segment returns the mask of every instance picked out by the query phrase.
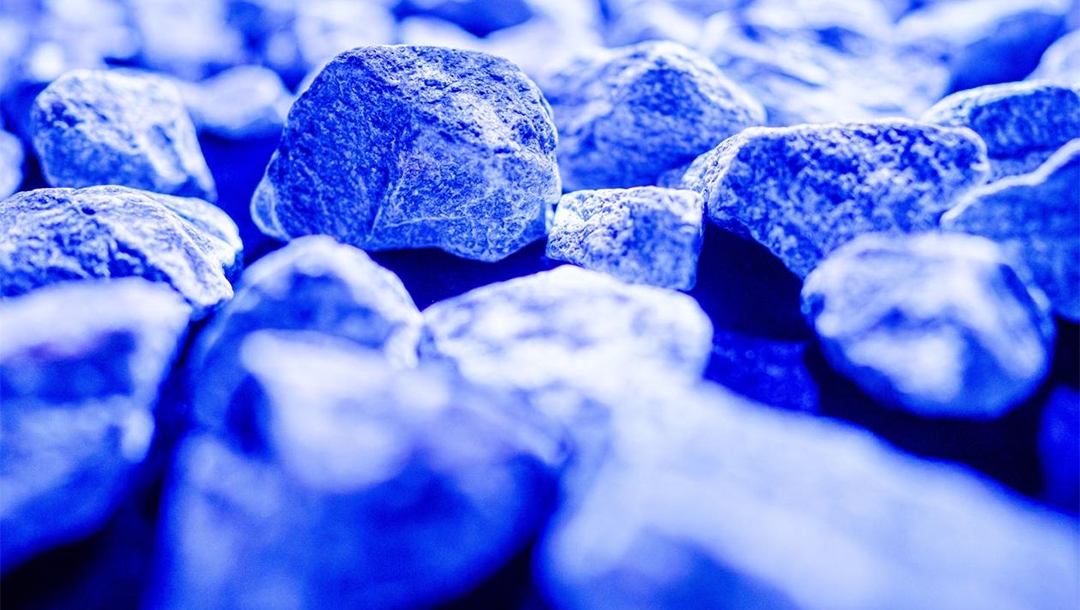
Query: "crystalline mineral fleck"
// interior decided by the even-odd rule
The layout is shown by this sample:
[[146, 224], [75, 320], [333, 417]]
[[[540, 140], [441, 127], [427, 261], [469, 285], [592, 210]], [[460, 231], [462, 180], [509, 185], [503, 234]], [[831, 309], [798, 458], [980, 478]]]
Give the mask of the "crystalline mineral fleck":
[[235, 403], [229, 421], [238, 423], [236, 434], [225, 437], [198, 432], [181, 445], [164, 504], [160, 570], [151, 594], [152, 608], [233, 608], [246, 605], [271, 610], [293, 608], [424, 608], [466, 592], [509, 560], [530, 541], [552, 511], [556, 475], [564, 459], [563, 440], [518, 401], [479, 391], [443, 369], [397, 370], [381, 356], [339, 339], [308, 333], [265, 331], [248, 336], [239, 351], [248, 378], [246, 399]]
[[235, 225], [223, 212], [205, 201], [160, 195], [119, 186], [100, 186], [81, 189], [55, 188], [24, 191], [0, 202], [0, 295], [5, 297], [23, 294], [41, 286], [65, 280], [138, 276], [167, 283], [183, 295], [192, 306], [195, 317], [200, 318], [233, 296], [229, 278], [240, 269], [240, 244]]
[[132, 474], [145, 457], [154, 431], [153, 406], [189, 323], [190, 309], [180, 296], [168, 288], [136, 277], [119, 280], [63, 283], [0, 302], [0, 391], [3, 395], [2, 424], [3, 443], [0, 452], [0, 552], [5, 572], [37, 553], [86, 536], [100, 528], [126, 496]]
[[708, 217], [722, 227], [754, 239], [768, 247], [793, 272], [803, 278], [825, 256], [860, 233], [887, 231], [909, 232], [936, 228], [941, 213], [953, 206], [957, 198], [983, 181], [989, 168], [984, 144], [975, 133], [965, 128], [950, 128], [898, 120], [876, 122], [793, 126], [784, 128], [750, 128], [697, 158], [684, 175], [681, 186], [702, 193]]
[[837, 610], [949, 608], [953, 610], [999, 610], [1071, 607], [1080, 584], [1076, 521], [1037, 506], [968, 471], [916, 459], [887, 446], [869, 434], [837, 423], [751, 404], [715, 387], [691, 392], [657, 391], [649, 404], [619, 411], [606, 459], [570, 493], [539, 544], [534, 570], [547, 602], [560, 610], [709, 608]]
[[1080, 92], [1071, 88], [1042, 82], [1020, 82], [985, 86], [955, 93], [938, 102], [922, 116], [921, 121], [947, 126], [967, 127], [978, 133], [986, 143], [991, 166], [991, 180], [1007, 176], [1028, 173], [1037, 168], [1061, 147], [1072, 139], [1080, 137]]
[[700, 195], [692, 191], [647, 187], [637, 187], [628, 189], [606, 189], [591, 191], [577, 191], [563, 196], [556, 211], [552, 230], [549, 236], [546, 253], [549, 258], [566, 261], [593, 270], [606, 272], [628, 283], [654, 285], [666, 288], [689, 290], [695, 284], [698, 258], [702, 242], [703, 203]]
[[1025, 268], [1033, 274], [1033, 280], [1049, 298], [1054, 309], [1059, 315], [1074, 321], [1080, 320], [1080, 138], [1064, 146], [1034, 172], [1001, 180], [972, 191], [956, 206], [944, 215], [941, 222], [943, 228], [987, 237], [1001, 244], [1011, 258], [1022, 262]]
[[376, 46], [350, 50], [331, 61], [291, 108], [281, 143], [252, 201], [252, 215], [264, 233], [282, 239], [321, 233], [365, 249], [437, 247], [462, 257], [488, 261], [499, 260], [546, 234], [549, 214], [561, 191], [554, 155], [556, 135], [547, 104], [537, 87], [510, 62], [490, 55], [436, 47]]
[[688, 161], [748, 126], [762, 124], [765, 118], [762, 106], [698, 53], [672, 42], [647, 42], [636, 45], [588, 54], [575, 61], [545, 82], [544, 91], [551, 103], [559, 133], [558, 161], [563, 182], [569, 190], [628, 187], [655, 184], [661, 173]]
[[118, 185], [171, 195], [196, 197], [213, 201], [216, 197], [215, 184], [200, 150], [193, 124], [175, 84], [155, 76], [92, 70], [75, 70], [66, 73], [52, 83], [35, 99], [31, 115], [34, 146], [40, 158], [44, 174], [50, 185], [57, 187], [80, 187], [100, 185]]
[[930, 233], [914, 236], [863, 235], [838, 250], [806, 278], [802, 294], [804, 312], [818, 334], [828, 361], [880, 402], [925, 416], [985, 419], [1000, 416], [1029, 396], [1048, 373], [1055, 331], [1045, 298], [1037, 289], [1030, 290], [1009, 265], [1004, 253], [995, 243], [980, 237], [946, 233]]
[[7, 197], [18, 190], [23, 180], [23, 171], [24, 153], [22, 145], [17, 137], [5, 131], [0, 130], [0, 200]]
[[421, 319], [419, 312], [397, 276], [376, 264], [362, 250], [338, 243], [328, 236], [309, 236], [295, 239], [283, 248], [264, 257], [247, 269], [237, 284], [235, 297], [219, 311], [195, 341], [189, 365], [188, 386], [196, 418], [207, 427], [221, 426], [226, 411], [244, 378], [237, 356], [240, 345], [248, 334], [265, 329], [306, 330], [333, 335], [382, 352], [393, 366], [403, 367], [416, 365]]

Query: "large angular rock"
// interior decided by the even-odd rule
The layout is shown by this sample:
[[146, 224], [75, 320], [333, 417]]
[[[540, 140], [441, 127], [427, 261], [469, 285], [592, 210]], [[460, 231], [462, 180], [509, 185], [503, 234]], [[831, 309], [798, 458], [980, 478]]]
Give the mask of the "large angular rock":
[[1080, 320], [1080, 138], [1063, 147], [1033, 173], [1004, 179], [975, 190], [942, 217], [941, 224], [946, 230], [966, 232], [987, 237], [1001, 244], [1012, 259], [1023, 262], [1024, 270], [1031, 272], [1033, 281], [1046, 293], [1058, 314], [1074, 321]]
[[983, 181], [989, 168], [984, 144], [976, 134], [965, 128], [949, 128], [897, 120], [877, 122], [795, 126], [784, 128], [751, 128], [731, 138], [695, 160], [684, 175], [680, 186], [702, 193], [709, 218], [722, 227], [754, 239], [768, 247], [795, 274], [804, 277], [823, 258], [858, 234], [883, 231], [908, 232], [935, 228], [940, 216], [963, 194]]
[[112, 281], [72, 282], [44, 288], [29, 295], [0, 301], [0, 390], [3, 396], [0, 460], [0, 569], [7, 571], [39, 552], [88, 536], [104, 524], [131, 489], [133, 475], [146, 456], [154, 431], [153, 409], [160, 385], [169, 371], [188, 324], [191, 308], [169, 288], [136, 277]]
[[22, 145], [16, 136], [0, 129], [0, 200], [7, 197], [18, 190], [23, 180], [23, 171], [24, 153]]
[[1048, 373], [1055, 331], [1043, 294], [1027, 288], [1007, 262], [1004, 252], [990, 240], [961, 234], [931, 233], [915, 236], [862, 235], [838, 250], [807, 277], [802, 292], [803, 310], [820, 337], [824, 353], [832, 364], [880, 402], [926, 416], [986, 419], [1002, 415], [1031, 394]]
[[239, 346], [249, 334], [259, 330], [272, 329], [316, 331], [349, 340], [361, 346], [380, 351], [394, 367], [414, 366], [417, 361], [417, 345], [420, 335], [421, 315], [397, 276], [373, 262], [363, 251], [337, 242], [328, 236], [301, 237], [261, 259], [246, 270], [237, 285], [235, 297], [217, 313], [195, 341], [189, 363], [188, 390], [196, 417], [204, 426], [215, 428], [223, 425], [228, 407], [246, 376], [238, 360]]
[[937, 103], [922, 116], [921, 121], [953, 127], [968, 127], [980, 135], [986, 144], [991, 166], [991, 180], [1028, 173], [1036, 169], [1064, 144], [1080, 136], [1080, 92], [1068, 87], [1039, 82], [1025, 82], [989, 85], [952, 94]]
[[216, 200], [216, 188], [199, 146], [191, 119], [175, 86], [167, 80], [148, 75], [90, 70], [75, 70], [66, 73], [51, 84], [35, 99], [31, 118], [34, 144], [49, 184], [56, 187], [82, 187], [98, 185], [118, 185], [171, 195]]
[[307, 234], [329, 234], [344, 242], [370, 250], [437, 247], [463, 257], [489, 261], [499, 260], [545, 234], [552, 205], [558, 200], [560, 185], [554, 154], [556, 135], [549, 108], [537, 87], [510, 62], [486, 54], [434, 47], [372, 46], [345, 52], [330, 62], [291, 108], [282, 140], [252, 200], [252, 216], [265, 234], [284, 240]]
[[202, 200], [161, 195], [119, 186], [102, 186], [79, 189], [55, 188], [21, 192], [0, 202], [0, 296], [14, 296], [62, 280], [138, 276], [169, 284], [186, 298], [193, 308], [193, 316], [200, 318], [233, 296], [229, 279], [241, 268], [241, 246], [235, 225], [223, 211]]
[[548, 604], [557, 610], [717, 608], [827, 610], [897, 609], [1012, 610], [1023, 608], [1070, 608], [1080, 583], [1077, 522], [1033, 504], [970, 472], [913, 458], [861, 431], [833, 422], [750, 404], [717, 387], [682, 393], [663, 387], [646, 406], [627, 410], [615, 420], [608, 456], [580, 488], [569, 494], [540, 544], [534, 568]]
[[556, 474], [565, 456], [561, 438], [518, 401], [476, 390], [444, 369], [398, 370], [389, 366], [381, 355], [325, 335], [264, 331], [247, 337], [239, 351], [248, 378], [246, 399], [235, 403], [229, 420], [238, 423], [231, 441], [200, 432], [187, 440], [179, 450], [171, 486], [166, 489], [158, 575], [149, 607], [166, 608], [427, 608], [468, 591], [510, 559], [533, 538], [553, 507]]
[[589, 269], [606, 272], [628, 283], [649, 284], [667, 288], [690, 290], [696, 281], [697, 265], [703, 237], [702, 221], [703, 207], [701, 196], [697, 192], [653, 187], [637, 187], [629, 189], [604, 189], [592, 191], [577, 191], [563, 196], [555, 213], [554, 224], [547, 243], [546, 257], [567, 261]]
[[705, 58], [679, 44], [668, 42], [650, 42], [587, 55], [572, 63], [545, 82], [544, 91], [551, 103], [559, 135], [558, 163], [563, 181], [568, 190], [628, 187], [655, 184], [662, 172], [685, 163], [748, 126], [764, 124], [764, 111], [760, 104], [724, 75]]

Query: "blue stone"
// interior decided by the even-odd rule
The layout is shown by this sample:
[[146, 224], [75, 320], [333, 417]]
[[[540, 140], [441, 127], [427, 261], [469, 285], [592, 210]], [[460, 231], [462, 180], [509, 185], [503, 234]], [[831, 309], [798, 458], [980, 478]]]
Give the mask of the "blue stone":
[[545, 82], [544, 91], [551, 104], [559, 134], [558, 163], [564, 186], [569, 190], [629, 187], [655, 184], [662, 172], [687, 162], [748, 126], [764, 123], [763, 107], [705, 58], [679, 44], [667, 42], [649, 42], [582, 56]]
[[534, 16], [530, 0], [399, 0], [394, 7], [394, 15], [400, 19], [415, 15], [427, 15], [454, 23], [475, 36], [484, 37], [498, 30], [522, 24]]
[[1080, 92], [1071, 88], [1042, 82], [1019, 82], [984, 86], [955, 93], [939, 101], [922, 116], [921, 121], [947, 126], [967, 127], [979, 134], [986, 144], [991, 167], [991, 181], [1007, 176], [1029, 173], [1036, 169], [1056, 151], [1072, 139], [1080, 137]]
[[349, 340], [361, 346], [380, 351], [392, 365], [400, 367], [416, 366], [421, 320], [419, 312], [397, 276], [373, 262], [363, 251], [337, 242], [326, 236], [309, 236], [296, 239], [283, 248], [263, 257], [246, 270], [237, 285], [235, 297], [219, 310], [195, 340], [189, 362], [188, 393], [197, 420], [208, 428], [221, 428], [227, 411], [245, 377], [238, 359], [240, 345], [248, 335], [259, 330], [272, 329], [316, 331]]
[[278, 74], [264, 67], [246, 65], [231, 68], [197, 83], [178, 83], [185, 103], [197, 130], [232, 140], [240, 140], [279, 136], [283, 127], [286, 115], [293, 100]]
[[1028, 76], [1028, 80], [1039, 80], [1065, 86], [1075, 86], [1080, 85], [1080, 31], [1075, 30], [1064, 35], [1047, 48], [1043, 54], [1036, 69]]
[[1001, 244], [1012, 259], [1023, 262], [1024, 271], [1030, 271], [1033, 280], [1049, 298], [1055, 311], [1060, 315], [1074, 321], [1080, 320], [1080, 138], [1064, 146], [1033, 173], [1003, 179], [972, 191], [942, 217], [941, 226], [947, 230], [976, 234], [989, 238]]
[[238, 272], [242, 261], [236, 227], [224, 212], [203, 200], [165, 196], [119, 186], [99, 186], [82, 189], [54, 188], [20, 192], [0, 203], [0, 295], [7, 297], [23, 294], [39, 287], [64, 280], [137, 276], [169, 284], [190, 303], [197, 320], [232, 297], [233, 291], [229, 279]]
[[1029, 502], [966, 470], [905, 455], [867, 433], [836, 422], [772, 410], [713, 387], [681, 392], [663, 388], [616, 416], [606, 459], [565, 496], [565, 501], [540, 541], [533, 565], [547, 604], [561, 610], [718, 608], [808, 610], [888, 608], [896, 610], [952, 609], [1070, 608], [1080, 587], [1080, 554], [1077, 522]]
[[859, 234], [871, 232], [911, 232], [936, 228], [941, 213], [953, 206], [957, 198], [984, 180], [988, 170], [985, 145], [973, 131], [915, 123], [898, 119], [878, 122], [795, 126], [783, 128], [751, 128], [727, 140], [694, 161], [684, 176], [681, 186], [702, 193], [709, 218], [725, 229], [753, 238], [770, 249], [795, 274], [803, 278], [824, 257]]
[[249, 58], [242, 33], [228, 22], [229, 0], [125, 0], [124, 13], [139, 38], [139, 61], [148, 68], [189, 80], [199, 80], [227, 68], [246, 62]]
[[636, 187], [628, 189], [608, 189], [572, 192], [563, 196], [557, 208], [546, 251], [548, 258], [566, 261], [592, 270], [605, 272], [631, 284], [649, 284], [667, 288], [690, 290], [695, 284], [703, 231], [703, 201], [697, 192], [653, 187]]
[[462, 257], [488, 261], [499, 260], [546, 234], [549, 214], [561, 191], [554, 155], [556, 135], [547, 104], [537, 87], [510, 62], [487, 54], [434, 47], [374, 46], [347, 51], [330, 62], [291, 108], [281, 142], [252, 201], [252, 215], [265, 234], [284, 240], [308, 234], [329, 234], [346, 243], [370, 250], [437, 247]]
[[2, 424], [3, 443], [0, 447], [0, 569], [7, 571], [42, 551], [88, 536], [102, 526], [126, 496], [136, 470], [146, 457], [154, 430], [153, 406], [188, 326], [190, 310], [181, 297], [166, 287], [136, 277], [123, 280], [63, 283], [0, 303], [0, 391], [3, 395]]
[[24, 153], [22, 144], [16, 136], [0, 129], [0, 199], [4, 199], [18, 190], [23, 180], [23, 171]]
[[946, 233], [928, 233], [914, 236], [862, 235], [833, 253], [807, 277], [802, 291], [803, 311], [818, 334], [826, 359], [879, 402], [923, 416], [983, 419], [999, 417], [1031, 395], [1048, 373], [1055, 332], [1046, 297], [1036, 289], [1029, 289], [1009, 265], [1004, 252], [996, 244], [981, 237]]
[[66, 73], [51, 84], [35, 100], [31, 116], [34, 145], [49, 184], [58, 187], [81, 187], [99, 185], [118, 185], [166, 194], [215, 200], [216, 192], [214, 182], [200, 150], [193, 125], [176, 87], [165, 79], [141, 74], [86, 70], [77, 70]]
[[1076, 388], [1062, 385], [1053, 390], [1046, 404], [1040, 420], [1038, 435], [1038, 448], [1044, 484], [1042, 497], [1051, 504], [1073, 512], [1080, 511], [1080, 393]]
[[231, 421], [242, 422], [248, 434], [246, 446], [206, 433], [193, 434], [179, 448], [170, 485], [165, 490], [159, 569], [148, 607], [168, 608], [427, 608], [467, 592], [521, 551], [550, 516], [555, 496], [555, 478], [566, 457], [562, 436], [539, 419], [518, 400], [480, 391], [444, 369], [396, 370], [379, 354], [322, 334], [265, 331], [248, 336], [238, 351], [247, 375], [248, 396], [234, 403]]

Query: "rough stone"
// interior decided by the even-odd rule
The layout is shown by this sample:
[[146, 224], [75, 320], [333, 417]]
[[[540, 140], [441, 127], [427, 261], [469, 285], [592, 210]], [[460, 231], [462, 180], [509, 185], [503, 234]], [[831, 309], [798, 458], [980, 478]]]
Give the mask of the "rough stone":
[[265, 234], [281, 239], [323, 233], [364, 249], [438, 247], [461, 257], [497, 261], [546, 234], [551, 211], [561, 189], [554, 154], [556, 135], [549, 108], [537, 87], [509, 61], [485, 54], [434, 47], [376, 46], [347, 51], [330, 62], [290, 110], [282, 140], [252, 201], [252, 215]]
[[119, 280], [64, 283], [0, 302], [0, 390], [3, 394], [2, 425], [3, 443], [0, 450], [0, 569], [6, 572], [40, 552], [87, 536], [102, 526], [127, 495], [133, 474], [146, 456], [154, 430], [153, 409], [160, 385], [169, 371], [189, 321], [190, 309], [179, 295], [166, 287], [136, 277]]
[[0, 130], [0, 199], [4, 199], [18, 190], [23, 180], [23, 171], [24, 153], [22, 145], [17, 137], [5, 131]]
[[966, 232], [987, 237], [1002, 245], [1011, 259], [1021, 261], [1023, 269], [1031, 272], [1033, 281], [1045, 292], [1058, 314], [1074, 321], [1080, 320], [1080, 138], [1063, 147], [1033, 173], [1004, 179], [971, 191], [961, 202], [942, 217], [941, 224], [946, 230]]
[[72, 70], [54, 81], [35, 99], [31, 117], [34, 144], [49, 184], [56, 187], [82, 187], [100, 185], [118, 185], [171, 195], [196, 197], [212, 201], [216, 199], [215, 184], [200, 150], [193, 124], [176, 87], [165, 79], [149, 75], [90, 70]]
[[363, 251], [339, 243], [327, 236], [309, 236], [296, 239], [281, 249], [265, 256], [246, 270], [237, 285], [235, 297], [220, 310], [195, 340], [189, 362], [188, 391], [196, 417], [207, 428], [218, 428], [224, 423], [226, 410], [246, 378], [238, 360], [239, 348], [245, 337], [258, 330], [271, 329], [316, 331], [349, 340], [361, 346], [381, 351], [394, 367], [416, 366], [421, 315], [397, 276], [373, 262]]
[[550, 514], [555, 496], [555, 478], [565, 454], [561, 435], [541, 422], [521, 402], [477, 390], [443, 369], [396, 370], [378, 354], [324, 335], [264, 331], [247, 337], [239, 354], [249, 378], [247, 399], [235, 403], [229, 420], [239, 424], [230, 440], [200, 432], [181, 445], [170, 486], [165, 491], [160, 570], [149, 601], [154, 608], [388, 608], [428, 608], [466, 592], [507, 562], [531, 540]]
[[950, 208], [961, 195], [984, 180], [989, 168], [984, 143], [970, 130], [892, 120], [879, 122], [796, 126], [784, 128], [752, 128], [734, 136], [694, 161], [683, 177], [681, 186], [702, 193], [709, 218], [724, 228], [752, 238], [765, 245], [798, 276], [804, 277], [822, 258], [858, 234], [884, 231], [909, 232], [936, 228], [941, 213]]
[[765, 118], [762, 106], [703, 57], [679, 44], [668, 42], [649, 42], [583, 56], [545, 82], [544, 91], [551, 103], [559, 133], [558, 164], [565, 187], [570, 190], [627, 187], [655, 184], [661, 172], [686, 162], [748, 126], [762, 124]]
[[936, 104], [922, 116], [921, 121], [947, 126], [967, 127], [979, 134], [986, 144], [991, 167], [991, 181], [1007, 176], [1029, 173], [1037, 168], [1056, 151], [1072, 139], [1080, 137], [1080, 92], [1071, 88], [1039, 82], [1022, 82], [984, 86], [952, 94]]
[[167, 283], [183, 295], [192, 306], [194, 317], [201, 318], [233, 296], [229, 278], [236, 274], [242, 263], [237, 228], [223, 211], [199, 199], [173, 197], [116, 186], [99, 186], [80, 189], [54, 188], [20, 192], [0, 203], [0, 296], [17, 296], [39, 287], [64, 280], [137, 276]]
[[703, 203], [700, 195], [692, 191], [647, 187], [636, 187], [628, 189], [607, 189], [591, 191], [577, 191], [563, 196], [555, 213], [554, 224], [548, 240], [546, 254], [549, 258], [566, 261], [592, 270], [606, 272], [628, 283], [653, 285], [688, 291], [695, 283], [703, 235]]
[[1038, 289], [1029, 289], [1007, 262], [1004, 252], [994, 243], [981, 237], [944, 233], [929, 233], [915, 236], [862, 235], [838, 250], [806, 278], [802, 293], [804, 313], [817, 331], [826, 359], [878, 401], [922, 416], [985, 419], [1001, 416], [1033, 393], [1048, 372], [1055, 332], [1047, 301]]

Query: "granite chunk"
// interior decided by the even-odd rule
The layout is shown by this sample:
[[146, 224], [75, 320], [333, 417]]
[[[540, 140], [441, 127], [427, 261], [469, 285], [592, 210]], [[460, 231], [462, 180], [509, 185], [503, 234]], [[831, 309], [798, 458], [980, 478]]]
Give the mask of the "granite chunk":
[[82, 187], [100, 185], [118, 185], [171, 195], [216, 200], [216, 187], [198, 144], [194, 127], [177, 88], [165, 79], [149, 75], [93, 70], [72, 70], [52, 82], [34, 101], [31, 118], [34, 146], [41, 161], [43, 172], [50, 185], [57, 187]]
[[534, 571], [547, 603], [558, 610], [710, 608], [836, 610], [951, 608], [957, 610], [1010, 610], [1020, 608], [1069, 608], [1080, 584], [1076, 521], [1028, 501], [963, 468], [921, 460], [896, 450], [864, 431], [825, 419], [778, 411], [740, 399], [716, 386], [683, 392], [663, 388], [643, 407], [628, 409], [615, 419], [608, 456], [578, 489], [569, 492], [538, 547]]
[[1044, 294], [1027, 286], [1008, 263], [1005, 254], [995, 243], [977, 236], [943, 233], [930, 233], [914, 236], [862, 235], [838, 250], [807, 277], [802, 291], [803, 311], [819, 336], [825, 356], [835, 368], [848, 376], [877, 401], [924, 416], [987, 419], [1001, 416], [1033, 393], [1048, 372], [1056, 332]]
[[20, 297], [0, 301], [0, 386], [3, 395], [2, 424], [3, 442], [0, 446], [0, 569], [6, 572], [40, 552], [87, 536], [102, 526], [127, 496], [135, 472], [146, 456], [154, 431], [153, 410], [161, 383], [169, 372], [189, 322], [190, 308], [177, 293], [164, 286], [138, 278], [60, 283]]
[[985, 236], [1001, 244], [1011, 258], [1022, 262], [1024, 270], [1030, 271], [1033, 280], [1049, 298], [1056, 313], [1075, 322], [1080, 320], [1080, 138], [1065, 145], [1033, 173], [1007, 178], [972, 191], [942, 217], [941, 224], [944, 229]]
[[361, 346], [380, 351], [394, 367], [416, 366], [421, 315], [397, 276], [373, 262], [363, 251], [337, 242], [329, 236], [306, 236], [295, 240], [255, 262], [243, 275], [237, 285], [235, 297], [217, 313], [195, 340], [189, 361], [188, 392], [197, 420], [207, 428], [219, 428], [224, 422], [228, 406], [237, 394], [244, 379], [244, 372], [238, 359], [240, 345], [248, 335], [259, 330], [272, 329], [316, 331], [349, 340]]
[[23, 294], [41, 286], [65, 280], [138, 276], [172, 285], [191, 304], [195, 318], [201, 318], [233, 296], [230, 280], [242, 265], [241, 246], [235, 225], [223, 211], [200, 199], [172, 197], [118, 186], [98, 186], [81, 189], [51, 188], [20, 192], [0, 203], [0, 295], [7, 297]]
[[372, 46], [347, 51], [331, 61], [292, 106], [281, 142], [252, 200], [252, 216], [265, 234], [284, 240], [307, 234], [329, 234], [346, 243], [370, 250], [437, 247], [462, 257], [488, 261], [499, 260], [546, 234], [551, 210], [561, 190], [554, 154], [556, 135], [549, 108], [538, 88], [510, 62], [487, 54], [434, 47]]
[[677, 43], [652, 41], [612, 50], [595, 52], [579, 58], [545, 82], [544, 92], [551, 103], [560, 138], [558, 153], [559, 168], [565, 187], [570, 190], [628, 187], [655, 184], [661, 172], [689, 161], [745, 127], [762, 124], [765, 118], [762, 106], [703, 57]]
[[1069, 87], [1040, 82], [1019, 82], [984, 86], [955, 93], [939, 101], [922, 116], [921, 121], [947, 126], [967, 127], [979, 134], [986, 144], [991, 167], [991, 181], [1008, 176], [1028, 173], [1036, 169], [1056, 151], [1072, 139], [1080, 137], [1080, 92]]
[[593, 270], [606, 272], [628, 283], [653, 285], [688, 291], [696, 282], [697, 264], [703, 237], [703, 201], [697, 192], [653, 187], [637, 187], [628, 189], [609, 189], [577, 191], [563, 196], [556, 210], [553, 227], [548, 239], [546, 254], [549, 258], [566, 261]]
[[229, 420], [238, 423], [237, 434], [227, 437], [196, 432], [180, 446], [170, 486], [165, 491], [160, 567], [150, 601], [153, 608], [413, 608], [431, 607], [466, 592], [518, 553], [534, 536], [553, 508], [556, 475], [565, 456], [560, 433], [546, 426], [519, 401], [478, 390], [444, 369], [394, 370], [381, 355], [326, 335], [266, 330], [249, 336], [239, 349], [247, 376], [247, 399], [235, 402]]
[[857, 235], [870, 232], [911, 232], [936, 228], [940, 215], [954, 204], [959, 197], [984, 180], [989, 169], [984, 142], [967, 128], [950, 128], [898, 120], [885, 120], [876, 122], [793, 126], [784, 128], [751, 128], [729, 139], [694, 161], [682, 178], [681, 186], [702, 193], [709, 218], [724, 228], [752, 238], [769, 248], [795, 274], [804, 278], [822, 258]]

